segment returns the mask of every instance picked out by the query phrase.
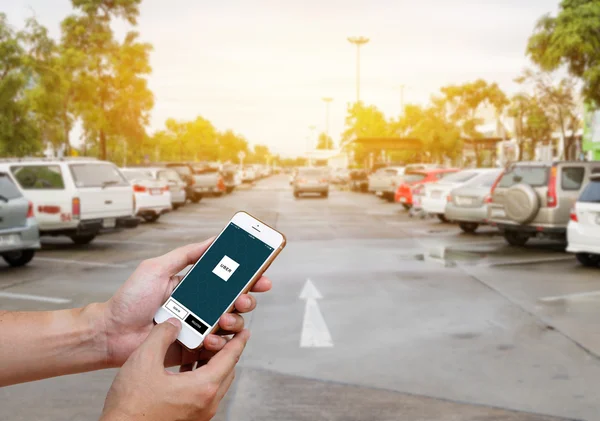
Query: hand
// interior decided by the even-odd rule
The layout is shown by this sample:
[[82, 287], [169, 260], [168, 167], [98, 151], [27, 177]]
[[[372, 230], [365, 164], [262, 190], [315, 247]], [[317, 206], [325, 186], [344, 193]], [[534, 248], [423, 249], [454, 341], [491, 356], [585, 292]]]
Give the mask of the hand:
[[171, 319], [154, 327], [143, 344], [133, 353], [120, 370], [107, 395], [101, 421], [133, 421], [137, 420], [152, 421], [181, 420], [199, 421], [210, 420], [216, 413], [218, 406], [234, 379], [235, 374], [234, 369], [241, 355], [249, 337], [248, 331], [244, 330], [236, 335], [226, 346], [205, 365], [193, 371], [175, 374], [166, 371], [164, 366], [165, 354], [176, 338], [181, 328], [180, 322], [176, 319]]
[[[125, 283], [108, 302], [103, 305], [103, 325], [101, 329], [105, 332], [102, 336], [105, 343], [108, 367], [120, 367], [131, 354], [146, 338], [154, 325], [153, 318], [157, 310], [168, 298], [181, 279], [176, 274], [199, 259], [214, 239], [210, 239], [200, 244], [193, 244], [176, 249], [162, 256], [143, 261]], [[205, 361], [225, 346], [227, 340], [221, 336], [212, 334], [205, 337], [203, 349], [191, 353], [177, 343], [172, 345], [169, 349], [166, 362], [168, 366], [185, 365], [184, 370], [197, 361]], [[228, 313], [219, 318], [219, 326], [222, 330], [221, 335], [240, 332], [244, 326], [244, 319], [238, 314]], [[250, 294], [243, 294], [234, 302], [235, 310], [240, 313], [252, 311], [256, 306], [256, 300]], [[263, 276], [252, 288], [252, 292], [265, 292], [271, 289], [271, 282]]]

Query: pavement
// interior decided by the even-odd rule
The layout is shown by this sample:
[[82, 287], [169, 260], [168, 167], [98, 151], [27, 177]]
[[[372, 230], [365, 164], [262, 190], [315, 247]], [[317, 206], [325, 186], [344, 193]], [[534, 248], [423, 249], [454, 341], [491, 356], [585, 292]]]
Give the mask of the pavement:
[[[76, 246], [64, 239], [48, 239], [30, 266], [17, 269], [0, 266], [0, 310], [49, 310], [77, 306], [108, 299], [142, 259], [161, 254], [184, 243], [199, 241], [215, 234], [238, 209], [246, 210], [285, 233], [289, 244], [267, 273], [274, 282], [273, 292], [258, 296], [259, 307], [245, 319], [253, 334], [237, 371], [237, 377], [215, 420], [399, 420], [408, 421], [525, 420], [600, 420], [600, 323], [600, 269], [583, 268], [557, 244], [535, 240], [523, 248], [508, 247], [492, 228], [485, 228], [473, 235], [463, 234], [456, 226], [431, 219], [410, 219], [406, 212], [371, 195], [334, 190], [328, 199], [293, 197], [285, 175], [271, 177], [225, 197], [204, 200], [164, 216], [155, 224], [143, 224], [136, 230], [103, 235], [88, 246]], [[0, 420], [97, 420], [116, 370], [107, 370], [0, 388]]]

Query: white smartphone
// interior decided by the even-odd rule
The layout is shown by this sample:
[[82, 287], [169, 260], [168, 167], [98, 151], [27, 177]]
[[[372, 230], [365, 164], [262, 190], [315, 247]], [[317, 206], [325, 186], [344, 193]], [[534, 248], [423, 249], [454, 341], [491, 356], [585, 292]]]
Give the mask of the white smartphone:
[[154, 316], [155, 323], [161, 323], [172, 317], [178, 317], [182, 322], [182, 329], [177, 339], [182, 345], [191, 350], [199, 348], [207, 334], [218, 331], [218, 319], [225, 313], [232, 311], [235, 300], [242, 294], [247, 292], [269, 266], [284, 247], [286, 243], [284, 235], [245, 212], [237, 212], [202, 256], [187, 273], [168, 299]]

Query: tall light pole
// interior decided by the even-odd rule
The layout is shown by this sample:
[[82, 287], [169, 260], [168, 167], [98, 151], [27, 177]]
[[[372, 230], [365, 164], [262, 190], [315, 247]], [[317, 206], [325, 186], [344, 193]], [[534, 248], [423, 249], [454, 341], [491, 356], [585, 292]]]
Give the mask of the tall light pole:
[[325, 102], [326, 106], [326, 118], [325, 125], [326, 129], [325, 132], [328, 138], [329, 138], [329, 124], [330, 108], [330, 104], [333, 100], [333, 98], [329, 97], [324, 97], [321, 99]]
[[400, 87], [400, 115], [403, 115], [404, 113], [404, 96], [405, 84], [401, 84]]
[[360, 47], [365, 44], [369, 42], [368, 38], [360, 36], [361, 37], [347, 37], [348, 41], [353, 44], [356, 45], [357, 49], [356, 74], [356, 102], [359, 103], [360, 101]]

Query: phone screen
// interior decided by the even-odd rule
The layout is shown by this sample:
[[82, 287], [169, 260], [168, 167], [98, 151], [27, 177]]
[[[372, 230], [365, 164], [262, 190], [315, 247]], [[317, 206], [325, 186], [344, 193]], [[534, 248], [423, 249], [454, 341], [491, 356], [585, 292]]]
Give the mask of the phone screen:
[[248, 232], [231, 222], [185, 277], [172, 294], [171, 298], [163, 306], [201, 334], [203, 334], [213, 326], [228, 308], [274, 251], [274, 249]]

